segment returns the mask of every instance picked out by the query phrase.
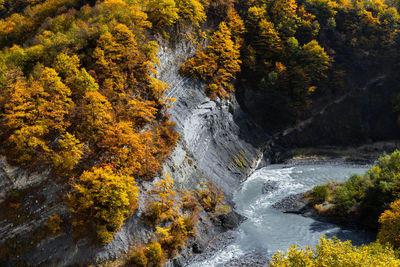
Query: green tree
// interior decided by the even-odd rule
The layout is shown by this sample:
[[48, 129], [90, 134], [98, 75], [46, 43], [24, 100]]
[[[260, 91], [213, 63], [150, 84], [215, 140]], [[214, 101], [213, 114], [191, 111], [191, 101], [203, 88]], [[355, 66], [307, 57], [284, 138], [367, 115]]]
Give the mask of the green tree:
[[300, 63], [303, 67], [305, 72], [311, 79], [311, 80], [315, 82], [327, 77], [326, 72], [329, 67], [330, 61], [329, 57], [323, 48], [319, 45], [317, 41], [313, 40], [303, 46], [300, 58]]
[[307, 7], [308, 11], [315, 15], [320, 24], [325, 27], [328, 25], [329, 20], [334, 20], [334, 18], [337, 12], [338, 5], [339, 4], [334, 1], [328, 0], [311, 0], [306, 2]]
[[99, 87], [92, 76], [90, 76], [84, 68], [80, 68], [80, 63], [79, 58], [75, 55], [71, 57], [64, 53], [57, 55], [55, 63], [55, 68], [56, 70], [64, 80], [66, 85], [70, 88], [73, 95], [75, 99], [79, 99], [85, 96], [85, 92], [93, 92], [98, 91]]

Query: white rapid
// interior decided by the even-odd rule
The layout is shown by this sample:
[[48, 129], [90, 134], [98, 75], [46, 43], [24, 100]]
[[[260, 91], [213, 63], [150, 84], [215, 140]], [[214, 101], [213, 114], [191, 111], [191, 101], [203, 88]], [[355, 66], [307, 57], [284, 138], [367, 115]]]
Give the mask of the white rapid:
[[[258, 253], [269, 259], [277, 250], [286, 251], [291, 245], [296, 244], [302, 247], [309, 246], [315, 246], [322, 235], [329, 237], [336, 236], [342, 240], [352, 240], [354, 244], [369, 243], [373, 237], [370, 233], [360, 230], [345, 229], [337, 225], [321, 222], [294, 214], [286, 214], [274, 209], [272, 205], [283, 198], [292, 194], [304, 192], [317, 185], [326, 183], [328, 178], [333, 181], [343, 181], [352, 174], [357, 173], [361, 174], [367, 171], [365, 167], [334, 166], [324, 165], [307, 165], [288, 167], [281, 165], [273, 165], [254, 172], [234, 196], [237, 211], [248, 218], [239, 228], [236, 239], [233, 243], [224, 248], [205, 261], [193, 263], [191, 267], [220, 266], [230, 266], [229, 262], [242, 257], [250, 253]], [[265, 182], [273, 185], [270, 191], [263, 194], [262, 189]]]

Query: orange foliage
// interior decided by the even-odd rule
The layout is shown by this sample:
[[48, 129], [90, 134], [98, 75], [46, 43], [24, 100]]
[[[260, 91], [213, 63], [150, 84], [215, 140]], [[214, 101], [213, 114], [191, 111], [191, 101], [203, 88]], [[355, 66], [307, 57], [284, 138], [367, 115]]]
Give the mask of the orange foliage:
[[[236, 77], [236, 73], [240, 71], [240, 65], [241, 61], [239, 60], [240, 52], [240, 39], [238, 35], [233, 41], [231, 30], [224, 21], [222, 22], [211, 38], [210, 42], [205, 51], [200, 51], [192, 58], [182, 65], [181, 70], [182, 75], [191, 76], [207, 83], [208, 85], [206, 89], [211, 98], [217, 95], [221, 97], [228, 97], [230, 93], [234, 91], [232, 83]], [[240, 26], [239, 26], [232, 22], [231, 24], [236, 26], [235, 31], [240, 33]]]
[[134, 123], [127, 121], [122, 121], [107, 128], [99, 138], [98, 146], [102, 151], [102, 161], [106, 162], [110, 160], [110, 159], [117, 164], [118, 168], [122, 168], [127, 173], [136, 177], [143, 177], [148, 178], [153, 176], [159, 171], [160, 165], [155, 156], [157, 150], [154, 144], [154, 134], [150, 132], [137, 132], [134, 127]]

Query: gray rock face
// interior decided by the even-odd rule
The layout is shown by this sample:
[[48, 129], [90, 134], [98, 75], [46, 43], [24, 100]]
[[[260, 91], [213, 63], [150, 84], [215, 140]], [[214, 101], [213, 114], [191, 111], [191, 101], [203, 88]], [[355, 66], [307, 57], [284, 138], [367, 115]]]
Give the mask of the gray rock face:
[[20, 190], [34, 186], [39, 184], [45, 180], [49, 174], [50, 171], [48, 170], [42, 173], [31, 173], [23, 169], [18, 167], [12, 166], [8, 164], [5, 156], [0, 156], [0, 202], [4, 201], [6, 197], [7, 193], [11, 192], [13, 190]]
[[[177, 100], [169, 111], [171, 118], [177, 125], [177, 130], [181, 137], [177, 146], [164, 164], [163, 173], [169, 173], [174, 179], [177, 187], [181, 189], [191, 189], [197, 187], [200, 181], [211, 179], [213, 183], [222, 188], [229, 202], [234, 191], [252, 170], [262, 156], [262, 152], [257, 149], [257, 141], [265, 138], [246, 117], [235, 100], [211, 100], [205, 96], [203, 85], [190, 79], [181, 77], [178, 72], [180, 63], [196, 51], [190, 43], [181, 43], [174, 49], [162, 47], [159, 53], [161, 63], [158, 78], [170, 84], [171, 88], [166, 93], [167, 97], [173, 97]], [[0, 265], [12, 266], [19, 262], [23, 262], [28, 265], [61, 266], [95, 263], [116, 259], [133, 245], [139, 242], [145, 242], [151, 238], [151, 232], [138, 218], [143, 207], [141, 203], [137, 214], [128, 219], [112, 241], [107, 246], [95, 246], [85, 239], [75, 242], [72, 238], [70, 228], [66, 229], [66, 233], [50, 238], [45, 238], [37, 243], [31, 242], [37, 230], [42, 227], [48, 218], [56, 213], [68, 221], [69, 213], [62, 199], [66, 194], [66, 188], [50, 180], [48, 173], [31, 174], [18, 168], [12, 168], [3, 157], [0, 161], [0, 203], [5, 197], [7, 192], [13, 189], [33, 189], [29, 194], [39, 198], [40, 202], [31, 201], [22, 207], [26, 212], [26, 218], [17, 224], [8, 218], [0, 219], [0, 252], [6, 242], [12, 242], [16, 248], [23, 246], [18, 242], [24, 242], [25, 249], [21, 258], [9, 254], [0, 259]], [[198, 244], [207, 244], [210, 239], [222, 231], [219, 226], [214, 228], [204, 213], [199, 228]], [[143, 190], [151, 189], [152, 183], [147, 182], [142, 184]], [[188, 255], [193, 252], [186, 249], [182, 254]], [[197, 252], [204, 249], [195, 246]]]
[[277, 189], [278, 187], [278, 182], [274, 181], [266, 181], [263, 186], [262, 189], [262, 193], [265, 194], [266, 194]]
[[274, 208], [281, 211], [285, 213], [303, 214], [308, 211], [312, 210], [312, 208], [308, 206], [308, 202], [304, 199], [304, 195], [305, 194], [301, 193], [300, 194], [296, 194], [290, 195], [279, 201], [274, 204], [273, 205], [273, 209]]
[[[251, 168], [255, 168], [257, 160], [262, 154], [254, 142], [266, 138], [248, 119], [239, 106], [234, 97], [228, 100], [210, 100], [205, 94], [203, 84], [178, 75], [180, 64], [175, 64], [184, 50], [188, 54], [195, 52], [191, 44], [181, 43], [175, 51], [164, 47], [160, 51], [160, 59], [162, 68], [159, 72], [159, 78], [163, 81], [168, 83], [172, 86], [165, 94], [169, 97], [177, 99], [169, 111], [171, 118], [177, 125], [177, 130], [181, 137], [177, 147], [165, 165], [164, 171], [170, 173], [176, 181], [188, 188], [196, 187], [200, 181], [211, 179], [217, 186], [222, 188], [229, 199], [234, 190], [246, 176]], [[260, 136], [255, 136], [256, 132]]]
[[233, 260], [224, 265], [224, 267], [241, 267], [245, 266], [258, 267], [265, 267], [268, 260], [265, 256], [258, 253], [249, 253], [238, 259]]

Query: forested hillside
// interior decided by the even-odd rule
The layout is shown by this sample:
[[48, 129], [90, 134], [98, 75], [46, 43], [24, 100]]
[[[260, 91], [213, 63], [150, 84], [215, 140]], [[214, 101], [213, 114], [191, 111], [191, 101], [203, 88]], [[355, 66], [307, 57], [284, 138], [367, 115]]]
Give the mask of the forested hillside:
[[[152, 243], [137, 245], [129, 261], [134, 266], [158, 266], [177, 255], [191, 237], [196, 235], [197, 214], [204, 209], [211, 217], [230, 211], [224, 204], [223, 192], [210, 182], [191, 192], [179, 192], [174, 189], [174, 180], [167, 175], [150, 190], [141, 193], [141, 183], [160, 176], [163, 163], [180, 139], [167, 111], [174, 99], [164, 96], [169, 85], [157, 79], [158, 49], [161, 43], [173, 48], [176, 42], [190, 42], [197, 47], [197, 53], [180, 66], [180, 75], [205, 83], [205, 94], [211, 98], [229, 99], [234, 93], [247, 112], [268, 131], [275, 132], [309, 116], [316, 107], [348, 93], [370, 76], [386, 74], [395, 80], [399, 55], [399, 26], [398, 1], [298, 0], [80, 0], [0, 0], [0, 153], [6, 156], [9, 163], [32, 172], [50, 170], [53, 181], [65, 189], [59, 199], [68, 209], [68, 216], [55, 214], [33, 235], [31, 244], [22, 246], [15, 240], [5, 240], [0, 249], [0, 260], [13, 259], [29, 251], [42, 240], [71, 228], [75, 240], [85, 237], [102, 246], [110, 242], [128, 217], [134, 214], [140, 202], [146, 209], [140, 221], [153, 231]], [[19, 209], [25, 197], [21, 192], [10, 192], [0, 206], [2, 219], [20, 223]], [[400, 110], [396, 96], [397, 84], [393, 83], [393, 93], [390, 109], [396, 117]], [[243, 155], [236, 165], [247, 165]]]

